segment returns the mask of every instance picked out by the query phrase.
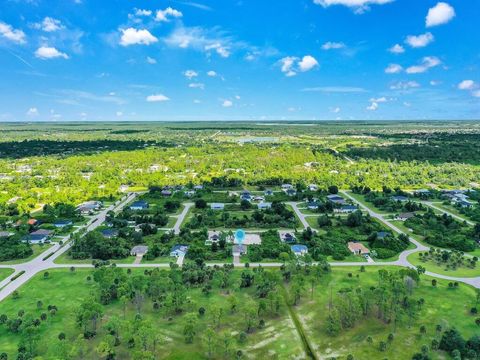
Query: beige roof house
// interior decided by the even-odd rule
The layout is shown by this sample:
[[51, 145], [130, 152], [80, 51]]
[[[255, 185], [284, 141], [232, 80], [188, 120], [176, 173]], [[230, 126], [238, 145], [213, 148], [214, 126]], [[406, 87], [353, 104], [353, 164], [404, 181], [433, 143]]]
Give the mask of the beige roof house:
[[362, 243], [356, 242], [348, 242], [348, 247], [351, 252], [356, 255], [367, 255], [370, 253], [369, 249], [365, 247]]

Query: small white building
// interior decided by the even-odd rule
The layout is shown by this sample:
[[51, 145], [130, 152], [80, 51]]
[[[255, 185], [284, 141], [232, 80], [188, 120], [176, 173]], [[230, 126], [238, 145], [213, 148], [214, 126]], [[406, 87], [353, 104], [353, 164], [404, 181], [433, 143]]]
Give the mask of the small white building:
[[224, 210], [225, 206], [225, 204], [223, 203], [211, 203], [210, 206], [211, 209], [214, 210]]

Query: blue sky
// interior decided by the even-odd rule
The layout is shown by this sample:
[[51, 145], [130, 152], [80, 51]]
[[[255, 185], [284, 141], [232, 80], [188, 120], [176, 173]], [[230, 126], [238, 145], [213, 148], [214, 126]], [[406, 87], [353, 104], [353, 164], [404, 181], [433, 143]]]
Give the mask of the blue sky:
[[151, 120], [206, 120], [443, 119], [480, 119], [480, 1], [476, 0], [267, 0], [181, 0], [175, 1], [105, 0], [3, 0], [0, 15], [0, 121]]

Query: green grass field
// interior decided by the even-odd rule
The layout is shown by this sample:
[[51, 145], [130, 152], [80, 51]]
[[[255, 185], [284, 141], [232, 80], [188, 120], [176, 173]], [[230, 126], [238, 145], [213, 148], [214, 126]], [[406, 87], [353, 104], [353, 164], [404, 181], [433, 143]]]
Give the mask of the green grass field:
[[[393, 325], [384, 323], [374, 319], [363, 320], [352, 329], [345, 331], [336, 337], [332, 337], [327, 334], [325, 328], [325, 321], [328, 314], [328, 305], [330, 289], [334, 292], [340, 289], [354, 288], [361, 284], [365, 286], [375, 286], [378, 268], [367, 268], [365, 273], [361, 273], [358, 268], [334, 268], [332, 273], [323, 278], [320, 285], [315, 288], [313, 298], [306, 296], [296, 308], [299, 317], [304, 325], [308, 337], [314, 348], [319, 359], [333, 358], [345, 359], [348, 354], [353, 354], [355, 359], [382, 359], [397, 360], [411, 359], [413, 354], [420, 351], [421, 345], [426, 344], [430, 345], [431, 339], [439, 337], [435, 332], [435, 326], [440, 323], [444, 329], [454, 326], [466, 337], [478, 334], [478, 327], [475, 323], [475, 317], [468, 314], [469, 310], [475, 303], [475, 291], [472, 287], [462, 284], [456, 289], [448, 289], [448, 281], [439, 280], [436, 289], [431, 284], [431, 278], [424, 275], [414, 293], [416, 297], [425, 299], [425, 305], [419, 316], [410, 327], [404, 323], [397, 327], [394, 341], [390, 344], [385, 352], [379, 351], [378, 345], [381, 340], [386, 341], [388, 334], [393, 332]], [[432, 352], [431, 359], [448, 359], [445, 354]], [[420, 335], [419, 328], [423, 324], [427, 329], [426, 335]], [[370, 335], [373, 339], [373, 345], [368, 344], [365, 339]], [[354, 274], [351, 278], [347, 276], [348, 272]]]
[[[478, 328], [468, 310], [475, 304], [475, 290], [461, 283], [457, 289], [448, 288], [448, 281], [439, 280], [436, 287], [431, 286], [431, 277], [424, 276], [414, 291], [415, 298], [425, 298], [425, 304], [418, 317], [409, 325], [404, 321], [397, 325], [394, 340], [383, 353], [378, 348], [378, 343], [394, 332], [392, 324], [386, 324], [374, 318], [362, 319], [354, 328], [344, 331], [334, 338], [325, 332], [325, 322], [328, 311], [330, 292], [334, 294], [341, 289], [376, 285], [379, 268], [366, 268], [366, 272], [360, 272], [359, 267], [333, 268], [332, 274], [324, 275], [316, 286], [312, 297], [309, 288], [303, 295], [298, 305], [292, 308], [299, 320], [318, 358], [343, 358], [352, 353], [356, 359], [409, 359], [424, 344], [429, 344], [433, 338], [439, 338], [434, 328], [439, 323], [444, 329], [455, 326], [466, 338], [478, 332]], [[68, 343], [74, 343], [81, 331], [75, 324], [75, 310], [97, 285], [86, 277], [92, 273], [92, 269], [78, 269], [74, 272], [64, 269], [50, 270], [50, 277], [46, 280], [40, 273], [19, 290], [19, 299], [9, 297], [0, 304], [0, 314], [14, 315], [20, 310], [38, 317], [48, 305], [56, 305], [58, 309], [57, 315], [50, 315], [47, 321], [40, 326], [38, 349], [43, 359], [55, 358], [58, 344], [57, 336], [61, 332], [66, 333]], [[266, 326], [247, 336], [247, 343], [240, 344], [235, 340], [243, 320], [241, 314], [226, 313], [218, 331], [231, 333], [233, 348], [241, 348], [247, 358], [264, 358], [271, 357], [281, 359], [304, 358], [304, 351], [297, 331], [287, 310], [284, 306], [279, 316], [266, 319]], [[184, 312], [169, 319], [154, 311], [148, 301], [142, 309], [142, 317], [155, 322], [154, 328], [164, 338], [158, 358], [179, 359], [204, 358], [200, 339], [195, 339], [193, 344], [185, 344], [182, 333]], [[194, 312], [200, 305], [208, 308], [213, 305], [227, 307], [227, 293], [219, 288], [208, 295], [202, 294], [201, 289], [192, 288], [187, 292], [191, 302], [188, 311]], [[21, 336], [6, 331], [4, 327], [0, 327], [0, 348], [13, 358]], [[105, 330], [101, 329], [97, 338], [88, 341], [80, 340], [86, 349], [83, 358], [99, 358], [94, 349]], [[122, 317], [122, 306], [117, 302], [104, 307], [105, 312], [102, 323], [114, 315]], [[256, 290], [252, 289], [230, 290], [244, 302]], [[118, 359], [128, 359], [127, 350], [121, 345], [115, 349]], [[132, 304], [127, 307], [126, 318], [132, 318], [136, 315]], [[445, 359], [444, 354], [436, 352], [431, 354], [431, 359]], [[206, 326], [207, 317], [199, 319], [199, 329]], [[419, 331], [421, 324], [427, 327], [427, 333], [422, 335]], [[373, 337], [373, 345], [366, 342], [367, 336]], [[144, 269], [135, 269], [131, 274], [140, 274]], [[44, 306], [39, 310], [36, 303], [40, 300]], [[6, 273], [0, 269], [0, 275]], [[349, 278], [348, 273], [354, 274]]]
[[[43, 279], [42, 273], [36, 276], [20, 289], [18, 299], [8, 298], [0, 304], [0, 314], [15, 315], [21, 309], [38, 317], [50, 303], [58, 307], [57, 314], [49, 317], [46, 323], [40, 326], [38, 349], [41, 356], [46, 359], [55, 359], [58, 343], [57, 337], [60, 332], [64, 332], [70, 344], [74, 343], [82, 330], [75, 325], [75, 310], [96, 286], [93, 281], [87, 281], [87, 277], [93, 270], [79, 269], [72, 273], [67, 270], [51, 270], [49, 279]], [[304, 351], [298, 334], [285, 306], [278, 317], [266, 318], [266, 326], [248, 335], [245, 343], [239, 344], [236, 339], [244, 321], [240, 313], [226, 313], [217, 332], [227, 333], [232, 337], [232, 349], [241, 348], [247, 358], [265, 358], [273, 356], [283, 359], [304, 358]], [[145, 304], [142, 313], [142, 318], [154, 321], [154, 328], [163, 338], [158, 357], [164, 359], [180, 359], [207, 358], [202, 350], [202, 341], [197, 337], [192, 344], [185, 344], [183, 333], [183, 313], [170, 318], [155, 312], [150, 304]], [[228, 308], [226, 292], [214, 291], [209, 295], [202, 294], [201, 289], [191, 289], [188, 294], [190, 301], [187, 312], [196, 312], [200, 305], [208, 309], [214, 305]], [[0, 327], [0, 348], [13, 358], [21, 336], [6, 331], [4, 327]], [[100, 326], [99, 333], [95, 339], [87, 341], [79, 340], [85, 348], [84, 359], [100, 359], [95, 349], [99, 342], [99, 338], [106, 333]], [[105, 311], [102, 323], [114, 315], [123, 317], [122, 306], [118, 302], [104, 307]], [[242, 291], [233, 290], [241, 303], [247, 300], [254, 293], [254, 289], [242, 289]], [[125, 346], [115, 348], [118, 359], [130, 359]], [[198, 319], [198, 330], [206, 328], [209, 317], [205, 316]], [[126, 319], [132, 319], [136, 316], [133, 305], [128, 305]], [[37, 303], [40, 299], [44, 305], [42, 309], [37, 309]], [[132, 270], [132, 274], [143, 272], [143, 270]]]
[[447, 269], [444, 265], [440, 265], [435, 262], [430, 260], [425, 262], [420, 260], [419, 253], [415, 253], [408, 256], [408, 261], [412, 264], [416, 266], [421, 265], [428, 271], [444, 275], [455, 277], [476, 277], [480, 276], [480, 269], [478, 266], [473, 269], [464, 266], [456, 269], [457, 270]]
[[[69, 256], [69, 252], [67, 251], [58, 257], [54, 262], [58, 264], [73, 264], [71, 265], [80, 264], [92, 264], [93, 259], [73, 259]], [[127, 258], [123, 259], [114, 259], [108, 260], [112, 263], [125, 264], [131, 264], [134, 262], [135, 258], [134, 256], [128, 256]]]
[[0, 271], [0, 281], [4, 279], [13, 273], [14, 271], [13, 269], [5, 268], [1, 268]]

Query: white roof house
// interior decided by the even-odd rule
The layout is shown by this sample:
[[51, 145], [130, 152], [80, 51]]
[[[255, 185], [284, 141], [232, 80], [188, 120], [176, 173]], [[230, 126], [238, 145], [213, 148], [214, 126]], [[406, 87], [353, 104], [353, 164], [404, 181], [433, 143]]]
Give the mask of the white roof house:
[[259, 210], [263, 210], [270, 209], [272, 207], [272, 203], [268, 202], [260, 202], [262, 203], [258, 203], [258, 206], [257, 204]]
[[211, 209], [214, 210], [224, 210], [225, 206], [225, 204], [223, 203], [211, 203], [210, 206]]

